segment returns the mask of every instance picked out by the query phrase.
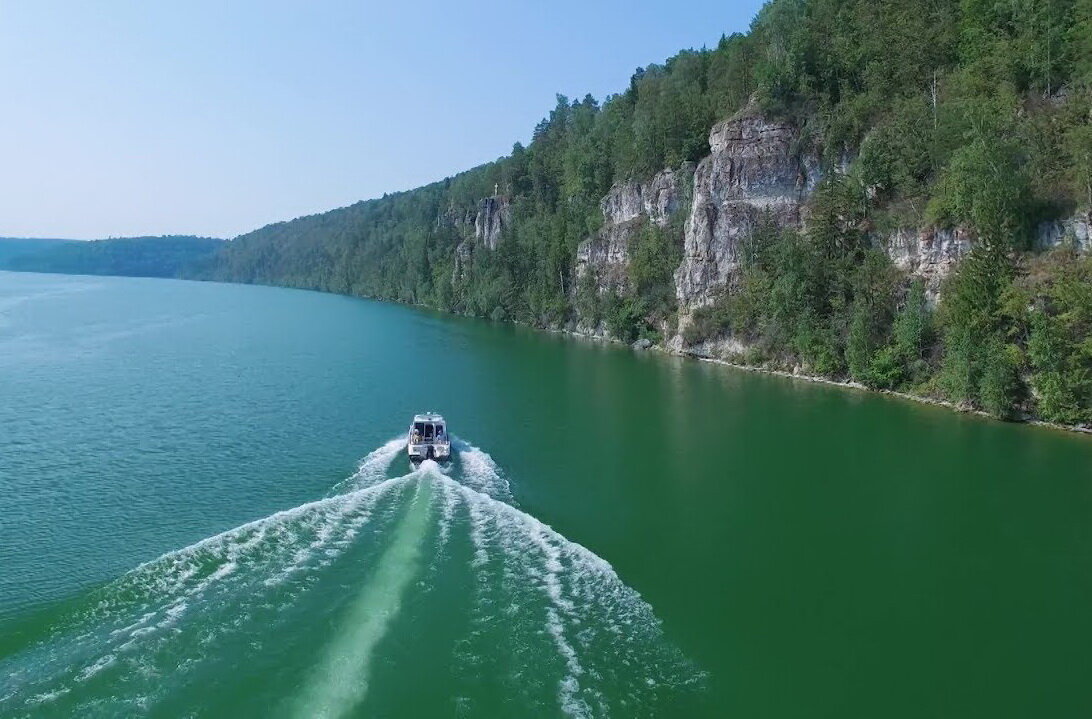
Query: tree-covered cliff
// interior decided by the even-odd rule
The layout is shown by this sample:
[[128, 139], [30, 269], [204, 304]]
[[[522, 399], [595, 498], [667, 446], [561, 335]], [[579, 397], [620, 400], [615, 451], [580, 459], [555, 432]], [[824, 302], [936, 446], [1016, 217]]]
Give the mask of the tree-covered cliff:
[[1087, 256], [1092, 187], [1092, 0], [771, 0], [747, 33], [724, 37], [715, 49], [689, 50], [635, 73], [628, 88], [604, 100], [560, 98], [527, 147], [518, 145], [504, 158], [426, 187], [263, 228], [237, 238], [195, 276], [296, 286], [416, 303], [482, 316], [664, 342], [675, 349], [727, 357], [939, 396], [1008, 416], [1024, 412], [1067, 423], [1092, 422], [1092, 261]]

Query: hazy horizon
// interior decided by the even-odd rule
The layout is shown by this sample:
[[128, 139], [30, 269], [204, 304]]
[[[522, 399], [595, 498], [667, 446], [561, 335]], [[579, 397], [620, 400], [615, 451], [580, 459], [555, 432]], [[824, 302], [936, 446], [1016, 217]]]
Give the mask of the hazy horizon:
[[568, 0], [545, 7], [519, 5], [493, 12], [469, 13], [432, 2], [376, 4], [331, 3], [317, 13], [289, 3], [221, 5], [201, 1], [177, 9], [111, 2], [109, 11], [76, 4], [49, 2], [5, 7], [0, 25], [0, 78], [10, 111], [0, 119], [0, 149], [7, 169], [0, 190], [0, 237], [76, 239], [180, 234], [230, 238], [264, 225], [427, 184], [507, 154], [515, 141], [527, 143], [535, 125], [553, 108], [555, 93], [599, 98], [625, 89], [635, 68], [662, 61], [682, 48], [714, 45], [722, 34], [746, 30], [762, 2], [754, 0], [727, 8], [705, 0], [666, 14], [660, 4], [611, 2], [588, 6]]

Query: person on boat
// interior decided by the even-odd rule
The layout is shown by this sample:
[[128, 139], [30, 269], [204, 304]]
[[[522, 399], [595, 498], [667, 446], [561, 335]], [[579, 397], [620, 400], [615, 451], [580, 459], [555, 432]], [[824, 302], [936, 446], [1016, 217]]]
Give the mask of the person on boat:
[[420, 443], [421, 436], [419, 430], [415, 428], [412, 434], [412, 444], [416, 444]]

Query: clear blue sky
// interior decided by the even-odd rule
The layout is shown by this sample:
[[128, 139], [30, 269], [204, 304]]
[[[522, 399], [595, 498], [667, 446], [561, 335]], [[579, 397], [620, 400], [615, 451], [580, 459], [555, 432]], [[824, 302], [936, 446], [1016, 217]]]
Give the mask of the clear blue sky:
[[694, 0], [682, 4], [633, 0], [483, 3], [394, 0], [387, 2], [232, 2], [52, 2], [48, 0], [9, 0], [0, 5], [0, 236], [95, 238], [109, 236], [179, 233], [229, 237], [268, 223], [320, 211], [432, 181], [507, 154], [514, 141], [527, 141], [535, 124], [553, 107], [555, 93], [599, 98], [624, 89], [634, 68], [662, 60], [684, 47], [714, 46], [722, 33], [745, 30], [762, 3]]

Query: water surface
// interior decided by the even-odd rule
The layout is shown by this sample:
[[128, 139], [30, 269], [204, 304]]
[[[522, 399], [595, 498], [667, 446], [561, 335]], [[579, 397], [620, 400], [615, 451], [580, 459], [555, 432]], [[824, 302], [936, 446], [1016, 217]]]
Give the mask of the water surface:
[[[0, 716], [749, 716], [1086, 716], [1092, 712], [1087, 678], [1092, 667], [1092, 444], [1088, 438], [968, 417], [911, 403], [350, 298], [279, 289], [153, 280], [0, 274]], [[441, 410], [459, 438], [455, 462], [411, 469], [396, 442], [412, 413]]]

